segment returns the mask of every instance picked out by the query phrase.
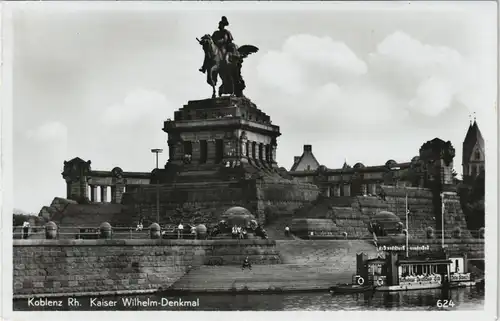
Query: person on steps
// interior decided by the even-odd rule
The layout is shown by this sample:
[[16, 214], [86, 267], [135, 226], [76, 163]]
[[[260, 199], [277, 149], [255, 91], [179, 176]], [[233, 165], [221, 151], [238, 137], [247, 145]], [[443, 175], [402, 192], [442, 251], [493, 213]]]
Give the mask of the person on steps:
[[250, 271], [252, 269], [251, 264], [248, 258], [248, 256], [246, 256], [242, 264], [242, 270], [246, 269], [244, 268], [249, 268]]
[[288, 225], [286, 225], [285, 228], [285, 236], [288, 237], [290, 236], [290, 229]]

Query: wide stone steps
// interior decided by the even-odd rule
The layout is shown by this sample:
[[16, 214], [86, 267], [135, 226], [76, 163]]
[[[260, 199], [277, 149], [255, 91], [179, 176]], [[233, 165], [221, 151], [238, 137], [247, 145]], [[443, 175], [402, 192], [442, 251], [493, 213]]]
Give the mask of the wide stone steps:
[[372, 257], [378, 254], [376, 247], [370, 241], [354, 240], [298, 240], [290, 241], [278, 240], [276, 243], [276, 249], [280, 252], [281, 262], [289, 264], [326, 263], [336, 264], [340, 263], [347, 269], [351, 268], [355, 264], [356, 254], [363, 252]]
[[327, 289], [334, 284], [350, 282], [352, 278], [352, 271], [345, 271], [339, 268], [322, 264], [318, 265], [300, 265], [278, 264], [276, 265], [258, 265], [252, 266], [252, 270], [247, 269], [243, 270], [239, 267], [231, 266], [220, 266], [216, 267], [202, 266], [195, 268], [172, 285], [171, 290], [209, 292], [250, 290], [248, 291], [299, 290]]

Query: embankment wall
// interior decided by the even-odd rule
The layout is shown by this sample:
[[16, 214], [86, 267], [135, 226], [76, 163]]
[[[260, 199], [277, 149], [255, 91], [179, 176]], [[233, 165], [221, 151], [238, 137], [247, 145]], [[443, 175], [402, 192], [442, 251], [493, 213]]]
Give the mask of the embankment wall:
[[269, 265], [281, 263], [274, 241], [264, 240], [163, 240], [13, 240], [13, 292], [15, 297], [30, 296], [34, 294], [45, 295], [92, 295], [118, 293], [136, 293], [154, 291], [167, 288], [194, 267], [209, 264], [240, 265], [246, 255], [254, 265], [264, 264]]

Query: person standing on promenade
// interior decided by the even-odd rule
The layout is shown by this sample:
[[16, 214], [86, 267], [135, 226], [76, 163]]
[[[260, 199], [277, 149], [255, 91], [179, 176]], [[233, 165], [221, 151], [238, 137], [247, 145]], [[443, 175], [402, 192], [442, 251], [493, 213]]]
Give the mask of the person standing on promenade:
[[197, 237], [196, 226], [195, 228], [194, 224], [191, 228], [191, 234], [194, 240], [195, 239], [196, 241]]
[[183, 231], [184, 227], [182, 224], [182, 222], [180, 222], [177, 229], [178, 229], [178, 239], [182, 239], [183, 235]]
[[27, 239], [29, 235], [30, 223], [27, 221], [26, 220], [23, 224], [22, 228], [23, 232], [22, 237], [23, 239]]
[[143, 218], [141, 217], [138, 222], [136, 229], [136, 231], [142, 231], [143, 229]]

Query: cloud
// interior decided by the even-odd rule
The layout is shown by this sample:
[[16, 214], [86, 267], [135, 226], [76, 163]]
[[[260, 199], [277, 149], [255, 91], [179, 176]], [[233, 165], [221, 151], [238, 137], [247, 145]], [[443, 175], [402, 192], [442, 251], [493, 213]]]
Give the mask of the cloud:
[[257, 70], [259, 78], [264, 84], [272, 88], [281, 90], [286, 93], [304, 93], [322, 83], [334, 81], [341, 79], [347, 79], [367, 73], [367, 66], [365, 62], [359, 58], [345, 43], [335, 41], [328, 37], [319, 37], [311, 35], [302, 34], [289, 37], [284, 43], [280, 51], [270, 51], [262, 56], [257, 66]]
[[303, 78], [301, 70], [293, 60], [293, 57], [288, 53], [275, 51], [271, 51], [262, 57], [257, 67], [257, 72], [260, 79], [267, 85], [272, 88], [280, 89], [287, 93], [294, 93], [302, 91], [303, 87], [302, 77]]
[[28, 130], [26, 134], [26, 138], [36, 140], [42, 142], [53, 142], [57, 141], [66, 143], [67, 139], [68, 131], [67, 127], [63, 124], [59, 122], [55, 121], [52, 121], [45, 123], [33, 130]]
[[122, 103], [111, 105], [105, 109], [102, 116], [102, 121], [110, 125], [129, 125], [141, 121], [154, 119], [155, 122], [159, 119], [165, 120], [172, 115], [173, 111], [169, 103], [164, 95], [154, 91], [141, 89], [137, 89], [127, 94]]
[[30, 158], [33, 157], [39, 160], [39, 166], [46, 166], [47, 171], [54, 170], [56, 167], [58, 172], [61, 162], [61, 160], [67, 158], [68, 146], [68, 130], [67, 126], [60, 122], [56, 121], [49, 121], [32, 130], [28, 130], [25, 135], [26, 140], [16, 145], [19, 149], [14, 151], [14, 153], [24, 153], [29, 150]]
[[404, 106], [413, 112], [433, 117], [438, 115], [452, 106], [454, 102], [468, 103], [463, 97], [471, 97], [466, 93], [475, 87], [475, 67], [469, 59], [453, 48], [436, 45], [426, 44], [400, 31], [388, 35], [383, 41], [378, 44], [375, 52], [370, 55], [369, 63], [371, 71], [375, 72], [385, 69], [385, 73], [379, 74], [380, 78], [385, 77], [382, 82], [389, 86], [393, 86], [394, 95], [403, 94], [408, 96], [408, 103]]
[[[291, 36], [284, 41], [281, 50], [268, 52], [260, 59], [257, 68], [260, 86], [271, 88], [273, 95], [285, 94], [273, 108], [286, 108], [290, 111], [287, 120], [300, 119], [295, 125], [304, 127], [311, 123], [315, 123], [314, 131], [335, 127], [339, 128], [347, 126], [347, 122], [355, 121], [367, 126], [378, 126], [384, 122], [408, 120], [413, 113], [429, 117], [436, 117], [457, 103], [468, 106], [477, 105], [478, 101], [485, 101], [483, 88], [478, 87], [477, 79], [479, 74], [477, 62], [453, 48], [425, 43], [400, 30], [389, 34], [378, 43], [371, 52], [357, 53], [342, 42], [333, 40], [328, 37], [318, 37], [304, 34]], [[312, 105], [316, 111], [309, 119], [304, 113], [304, 109]], [[365, 63], [360, 57], [366, 57]]]
[[356, 55], [345, 43], [332, 40], [330, 37], [319, 37], [311, 35], [302, 34], [292, 36], [287, 39], [283, 46], [283, 52], [287, 53], [301, 61], [323, 67], [332, 69], [334, 71], [341, 72], [347, 74], [361, 75], [367, 72], [367, 66], [365, 62], [357, 57]]
[[[351, 49], [345, 43], [336, 41], [328, 37], [319, 37], [308, 35], [295, 35], [286, 39], [280, 51], [270, 51], [261, 58], [257, 66], [260, 86], [271, 88], [273, 97], [278, 97], [276, 103], [270, 108], [287, 109], [288, 115], [280, 122], [286, 122], [283, 128], [292, 127], [300, 131], [320, 133], [332, 133], [346, 130], [354, 121], [368, 129], [378, 126], [389, 119], [402, 119], [407, 115], [407, 111], [402, 107], [401, 99], [371, 80], [369, 76], [369, 66]], [[266, 101], [271, 98], [266, 94]], [[309, 111], [314, 108], [314, 112]]]
[[452, 81], [433, 76], [421, 82], [416, 91], [416, 97], [410, 101], [409, 106], [423, 114], [430, 116], [436, 116], [442, 112], [445, 109], [451, 106], [454, 93], [453, 85]]

